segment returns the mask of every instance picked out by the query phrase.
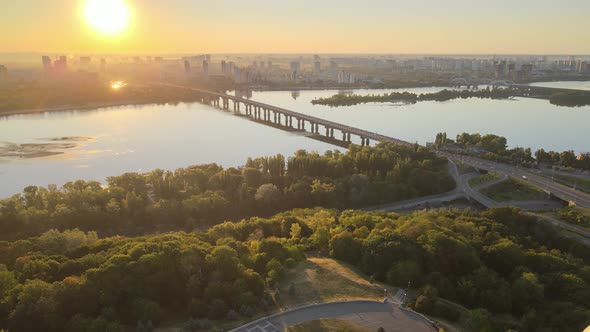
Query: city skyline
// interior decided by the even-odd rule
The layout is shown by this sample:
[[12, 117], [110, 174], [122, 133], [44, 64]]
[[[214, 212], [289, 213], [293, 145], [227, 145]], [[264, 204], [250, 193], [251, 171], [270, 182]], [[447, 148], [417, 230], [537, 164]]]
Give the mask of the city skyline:
[[374, 0], [361, 4], [326, 1], [319, 3], [308, 0], [285, 4], [266, 0], [256, 0], [248, 3], [226, 0], [210, 3], [183, 0], [161, 1], [125, 1], [130, 11], [128, 26], [117, 35], [102, 35], [89, 25], [83, 13], [87, 0], [76, 0], [73, 6], [59, 5], [73, 2], [64, 0], [25, 0], [4, 5], [5, 17], [0, 22], [0, 37], [3, 41], [3, 52], [55, 52], [100, 54], [175, 54], [198, 52], [216, 53], [341, 54], [590, 54], [590, 45], [584, 42], [587, 32], [586, 14], [590, 8], [590, 2], [573, 0], [556, 7], [555, 2], [526, 0], [515, 3], [503, 0], [492, 4], [460, 0], [447, 1], [443, 3], [433, 1], [397, 2]]

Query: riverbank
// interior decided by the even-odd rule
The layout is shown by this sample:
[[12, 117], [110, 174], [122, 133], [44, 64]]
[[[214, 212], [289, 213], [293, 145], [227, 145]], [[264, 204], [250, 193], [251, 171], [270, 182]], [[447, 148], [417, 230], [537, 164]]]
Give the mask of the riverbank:
[[112, 107], [126, 106], [135, 105], [143, 105], [154, 104], [156, 103], [144, 101], [146, 102], [135, 100], [125, 100], [127, 101], [107, 102], [98, 102], [88, 103], [80, 105], [66, 105], [53, 107], [49, 107], [29, 109], [21, 109], [5, 111], [0, 111], [0, 117], [4, 117], [16, 115], [27, 114], [31, 114], [51, 112], [70, 111], [75, 111], [92, 110], [101, 108]]

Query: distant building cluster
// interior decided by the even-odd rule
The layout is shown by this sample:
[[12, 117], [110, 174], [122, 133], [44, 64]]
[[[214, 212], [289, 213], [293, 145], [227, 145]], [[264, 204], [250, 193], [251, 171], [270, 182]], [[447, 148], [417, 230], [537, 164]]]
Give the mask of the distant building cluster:
[[[183, 80], [198, 81], [219, 80], [232, 81], [238, 84], [290, 86], [295, 84], [299, 85], [350, 86], [361, 84], [379, 84], [390, 81], [425, 81], [448, 80], [448, 78], [478, 78], [519, 81], [523, 82], [541, 79], [545, 76], [581, 76], [590, 74], [590, 57], [558, 56], [421, 56], [403, 55], [346, 55], [338, 56], [302, 55], [220, 55], [201, 54], [185, 56], [104, 56], [92, 57], [87, 55], [75, 56], [53, 56], [45, 55], [41, 57], [43, 77], [47, 79], [83, 79], [133, 77], [148, 81], [167, 80]], [[7, 75], [7, 68], [3, 66], [0, 69], [0, 79], [5, 79]]]
[[8, 77], [8, 70], [6, 66], [2, 65], [0, 65], [0, 81], [3, 81], [7, 79]]

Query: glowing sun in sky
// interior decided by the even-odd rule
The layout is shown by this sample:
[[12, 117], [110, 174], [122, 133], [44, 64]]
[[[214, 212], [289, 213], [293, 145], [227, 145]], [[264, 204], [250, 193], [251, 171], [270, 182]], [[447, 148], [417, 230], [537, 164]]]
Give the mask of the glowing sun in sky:
[[129, 7], [124, 0], [87, 0], [84, 9], [84, 15], [87, 23], [94, 29], [100, 33], [110, 36], [118, 35], [125, 31], [129, 24], [130, 18], [130, 11]]

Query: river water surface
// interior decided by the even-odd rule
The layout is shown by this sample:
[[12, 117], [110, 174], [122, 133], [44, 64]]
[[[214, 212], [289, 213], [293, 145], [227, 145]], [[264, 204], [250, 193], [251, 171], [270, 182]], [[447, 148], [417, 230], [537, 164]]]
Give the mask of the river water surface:
[[[242, 165], [248, 157], [273, 155], [279, 153], [290, 155], [298, 149], [315, 150], [321, 152], [335, 147], [302, 136], [257, 124], [246, 119], [199, 104], [180, 104], [176, 105], [149, 105], [116, 107], [85, 111], [58, 112], [0, 117], [0, 144], [27, 144], [52, 143], [56, 137], [83, 137], [88, 140], [66, 142], [77, 146], [69, 149], [57, 149], [64, 154], [35, 158], [0, 157], [0, 198], [19, 192], [27, 185], [62, 184], [70, 180], [81, 179], [103, 181], [105, 177], [131, 171], [144, 172], [157, 168], [173, 170], [195, 164], [215, 162], [227, 167]], [[579, 152], [590, 151], [590, 107], [572, 108], [554, 106], [545, 100], [518, 98], [507, 100], [493, 100], [471, 99], [442, 102], [423, 102], [411, 105], [367, 104], [336, 108], [310, 104], [314, 98], [330, 96], [343, 91], [324, 90], [295, 92], [285, 91], [253, 92], [251, 99], [422, 144], [432, 140], [437, 132], [446, 131], [451, 138], [462, 132], [492, 133], [508, 137], [509, 145], [558, 150], [572, 149]], [[420, 93], [440, 91], [440, 87], [394, 90], [354, 90], [359, 94], [405, 91]], [[590, 86], [590, 82], [558, 82], [557, 86], [577, 88]], [[552, 81], [545, 86], [557, 84]]]

